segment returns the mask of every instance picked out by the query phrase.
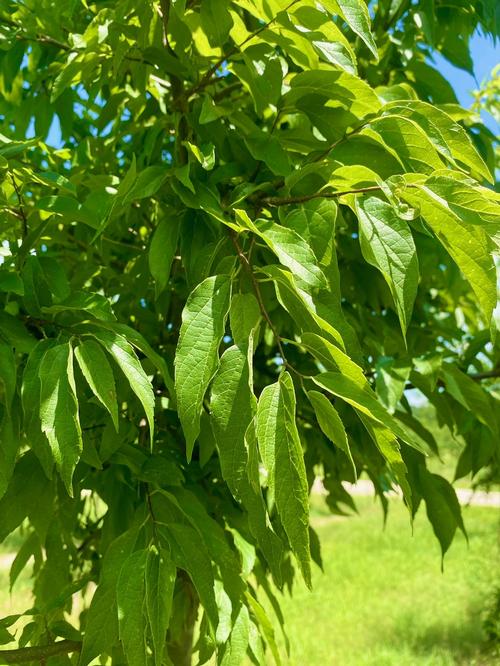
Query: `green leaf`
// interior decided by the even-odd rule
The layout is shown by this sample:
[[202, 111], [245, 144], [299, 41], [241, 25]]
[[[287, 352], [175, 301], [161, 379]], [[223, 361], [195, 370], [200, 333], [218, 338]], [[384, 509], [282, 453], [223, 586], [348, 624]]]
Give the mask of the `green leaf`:
[[82, 436], [78, 413], [78, 404], [73, 369], [73, 353], [70, 343], [64, 343], [51, 348], [46, 351], [40, 364], [40, 378], [41, 382], [40, 403], [40, 418], [42, 430], [46, 435], [51, 448], [54, 460], [68, 491], [69, 495], [73, 497], [72, 480], [74, 469], [81, 455], [83, 447]]
[[477, 383], [450, 363], [446, 363], [442, 366], [441, 375], [444, 381], [447, 392], [464, 407], [472, 413], [477, 419], [488, 427], [494, 435], [498, 435], [498, 424], [495, 412], [495, 408], [490, 394], [486, 391]]
[[40, 552], [41, 548], [39, 538], [36, 532], [31, 532], [27, 537], [22, 545], [18, 550], [9, 572], [10, 593], [11, 593], [17, 579], [28, 563], [31, 557], [34, 556], [36, 562], [36, 554]]
[[460, 506], [454, 489], [444, 478], [438, 475], [429, 473], [425, 468], [421, 467], [419, 477], [421, 493], [426, 503], [427, 516], [432, 525], [434, 532], [440, 543], [443, 558], [451, 543], [458, 526], [466, 537], [465, 529], [462, 518]]
[[379, 398], [390, 413], [394, 413], [397, 405], [402, 396], [411, 371], [411, 363], [406, 359], [396, 359], [389, 357], [381, 357], [377, 363], [376, 370], [376, 391]]
[[5, 406], [8, 417], [11, 411], [13, 402], [16, 392], [17, 374], [16, 361], [12, 347], [0, 342], [0, 400]]
[[438, 172], [429, 177], [421, 187], [442, 205], [446, 206], [458, 217], [465, 222], [483, 227], [490, 233], [498, 233], [500, 229], [500, 199], [488, 188], [482, 187], [475, 181], [460, 173], [447, 170]]
[[40, 393], [41, 389], [40, 370], [40, 364], [46, 351], [56, 343], [50, 339], [45, 339], [38, 343], [28, 357], [24, 371], [21, 389], [21, 395], [24, 418], [23, 428], [30, 446], [38, 458], [47, 477], [52, 478], [53, 460], [51, 450], [46, 435], [42, 431], [40, 416]]
[[79, 291], [75, 291], [69, 296], [62, 301], [54, 305], [41, 307], [44, 314], [57, 314], [65, 312], [85, 312], [99, 320], [110, 321], [114, 321], [116, 318], [113, 313], [109, 300], [100, 294]]
[[472, 226], [462, 219], [453, 211], [445, 200], [433, 194], [431, 190], [419, 184], [412, 184], [412, 188], [408, 187], [401, 191], [402, 198], [419, 211], [421, 215], [459, 267], [472, 288], [488, 323], [497, 302], [496, 270], [490, 251], [490, 242], [485, 230], [477, 225]]
[[208, 171], [212, 170], [215, 165], [215, 149], [213, 144], [205, 144], [201, 146], [197, 146], [189, 142], [185, 142], [190, 151], [197, 161], [201, 164], [202, 168]]
[[155, 195], [168, 177], [168, 170], [164, 167], [156, 166], [152, 166], [145, 169], [139, 173], [132, 186], [125, 195], [123, 200], [122, 205], [126, 205], [135, 200], [149, 198]]
[[319, 425], [322, 431], [330, 440], [334, 444], [344, 452], [351, 463], [355, 480], [357, 477], [357, 470], [353, 459], [344, 425], [337, 411], [328, 398], [318, 391], [308, 391], [307, 395], [313, 407]]
[[381, 142], [399, 160], [406, 170], [422, 173], [429, 173], [434, 170], [443, 168], [443, 164], [436, 150], [424, 131], [417, 123], [406, 117], [395, 115], [387, 115], [372, 120], [368, 126], [362, 129], [361, 133], [369, 136]]
[[177, 566], [189, 573], [211, 625], [214, 634], [218, 623], [218, 613], [214, 591], [214, 575], [212, 563], [206, 547], [199, 534], [193, 527], [184, 524], [170, 523], [167, 529], [172, 541], [172, 556]]
[[[135, 329], [125, 324], [112, 322], [95, 322], [96, 324], [114, 332], [126, 339], [128, 343], [143, 353], [152, 364], [160, 373], [171, 398], [174, 399], [174, 390], [173, 381], [164, 358], [154, 350], [141, 333]], [[95, 336], [97, 328], [88, 325], [85, 330], [92, 330]]]
[[20, 432], [20, 421], [19, 408], [16, 401], [12, 410], [6, 411], [3, 417], [0, 421], [0, 440], [1, 444], [0, 451], [0, 498], [5, 494], [15, 468], [17, 454], [21, 445]]
[[0, 339], [4, 340], [14, 347], [19, 353], [30, 353], [37, 343], [37, 339], [31, 334], [27, 330], [20, 320], [5, 312], [0, 310]]
[[333, 370], [338, 370], [360, 387], [369, 391], [370, 387], [361, 367], [355, 362], [340, 348], [324, 338], [314, 333], [307, 332], [302, 335], [301, 343], [326, 369]]
[[242, 603], [234, 621], [232, 629], [221, 662], [221, 666], [239, 666], [244, 660], [246, 655], [249, 642], [249, 638], [250, 620], [248, 610], [246, 606]]
[[262, 459], [268, 473], [269, 488], [274, 495], [277, 509], [292, 549], [296, 555], [306, 584], [311, 586], [310, 554], [308, 525], [309, 521], [308, 488], [302, 448], [295, 420], [296, 399], [292, 379], [288, 373], [284, 372], [276, 383], [266, 387], [259, 398], [257, 414], [257, 435]]
[[339, 9], [346, 22], [353, 32], [360, 37], [378, 62], [378, 54], [376, 44], [370, 28], [370, 17], [367, 5], [363, 0], [321, 0], [321, 4], [332, 13], [337, 14]]
[[233, 294], [231, 301], [230, 312], [230, 325], [233, 338], [236, 345], [245, 344], [247, 343], [251, 335], [255, 330], [261, 318], [261, 314], [258, 302], [252, 293]]
[[117, 583], [123, 566], [133, 550], [137, 537], [137, 529], [135, 525], [111, 542], [104, 555], [99, 583], [91, 602], [86, 616], [85, 631], [79, 663], [79, 666], [86, 666], [101, 654], [110, 654], [113, 647], [119, 643], [119, 627], [117, 607]]
[[263, 635], [271, 650], [275, 662], [277, 666], [281, 666], [281, 661], [275, 637], [275, 633], [271, 622], [263, 607], [251, 593], [247, 592], [245, 595], [250, 609], [251, 609], [256, 619], [260, 629], [260, 635]]
[[145, 572], [147, 551], [143, 549], [134, 552], [127, 558], [121, 568], [117, 583], [116, 594], [119, 635], [128, 663], [140, 666], [147, 666], [146, 635], [147, 626], [144, 606], [145, 592]]
[[222, 46], [226, 42], [233, 23], [229, 9], [230, 4], [229, 0], [202, 0], [200, 11], [200, 15], [201, 25], [212, 47]]
[[426, 451], [426, 446], [417, 435], [400, 423], [390, 414], [385, 409], [377, 399], [375, 393], [367, 386], [363, 388], [349, 377], [337, 372], [326, 372], [312, 377], [313, 381], [321, 387], [352, 405], [358, 412], [367, 416], [376, 424], [383, 425], [410, 446], [422, 452]]
[[407, 504], [411, 513], [413, 508], [413, 502], [411, 488], [408, 481], [408, 471], [401, 454], [400, 446], [394, 433], [387, 427], [369, 418], [363, 413], [358, 412], [358, 415], [383, 457], [387, 461], [399, 484], [403, 492]]
[[248, 484], [247, 475], [248, 456], [245, 444], [245, 433], [253, 417], [256, 404], [256, 400], [250, 389], [250, 377], [247, 350], [242, 346], [232, 346], [224, 352], [220, 360], [219, 368], [213, 382], [211, 393], [210, 408], [215, 439], [217, 444], [222, 474], [235, 498], [239, 500], [242, 482], [245, 490]]
[[168, 283], [172, 263], [177, 246], [180, 226], [180, 218], [173, 213], [161, 220], [156, 229], [152, 238], [148, 255], [148, 259], [150, 271], [156, 283], [156, 296], [158, 297], [166, 287]]
[[403, 334], [406, 333], [411, 317], [418, 286], [419, 274], [418, 259], [412, 233], [407, 223], [397, 215], [392, 206], [376, 197], [356, 197], [356, 209], [359, 221], [360, 244], [365, 260], [380, 270], [390, 289], [395, 302]]
[[150, 436], [150, 441], [153, 442], [154, 430], [154, 411], [155, 401], [151, 383], [144, 371], [132, 347], [124, 336], [120, 335], [109, 330], [100, 329], [93, 334], [98, 341], [109, 353], [122, 371], [129, 383], [132, 390], [140, 401], [144, 409], [149, 424]]
[[0, 291], [13, 293], [17, 295], [24, 296], [24, 286], [22, 281], [19, 275], [15, 273], [8, 272], [4, 270], [0, 270]]
[[283, 73], [280, 57], [270, 45], [262, 43], [255, 45], [250, 45], [243, 53], [244, 64], [233, 62], [230, 69], [248, 88], [252, 96], [257, 114], [262, 116], [269, 104], [277, 105], [281, 92]]
[[406, 101], [395, 101], [384, 108], [400, 116], [409, 117], [419, 124], [439, 152], [447, 159], [453, 163], [457, 160], [470, 168], [474, 172], [492, 184], [493, 179], [486, 165], [474, 146], [469, 136], [462, 126], [457, 123], [443, 110], [431, 104], [417, 100], [410, 100]]
[[[50, 483], [32, 451], [21, 456], [15, 467], [14, 472], [6, 492], [0, 500], [0, 541], [3, 542], [8, 535], [21, 525], [24, 519], [29, 516], [31, 521], [40, 537], [44, 537], [45, 525], [36, 519], [37, 508], [42, 507], [42, 511], [47, 511], [47, 503], [43, 499], [51, 498]], [[47, 519], [52, 520], [50, 514]]]
[[172, 609], [172, 602], [177, 570], [167, 551], [163, 549], [159, 550], [153, 546], [148, 550], [145, 575], [146, 589], [146, 606], [152, 638], [155, 665], [160, 666], [164, 661], [164, 655], [166, 636]]
[[307, 95], [316, 95], [340, 104], [355, 116], [360, 117], [377, 112], [381, 106], [379, 99], [369, 85], [360, 78], [345, 71], [319, 70], [306, 71], [295, 74], [290, 83], [290, 91], [284, 96], [283, 101], [292, 105], [299, 99]]
[[308, 244], [294, 231], [285, 227], [266, 220], [257, 220], [254, 224], [244, 211], [236, 211], [236, 219], [243, 225], [261, 237], [278, 258], [281, 263], [292, 271], [300, 287], [317, 289], [326, 286], [326, 279], [318, 264], [317, 260]]
[[94, 394], [110, 414], [117, 433], [119, 428], [118, 421], [118, 405], [114, 378], [111, 367], [100, 345], [92, 340], [88, 339], [82, 341], [74, 350], [75, 356], [81, 369], [83, 374]]
[[[249, 356], [252, 346], [252, 328], [246, 339], [238, 346], [231, 346], [221, 357], [219, 368], [212, 384], [210, 410], [214, 435], [217, 445], [222, 474], [233, 496], [241, 503], [248, 513], [248, 520], [251, 533], [256, 538], [277, 582], [281, 581], [281, 571], [282, 546], [279, 539], [269, 527], [266, 521], [266, 512], [258, 481], [252, 485], [248, 472], [251, 465], [248, 436], [252, 429], [251, 424], [256, 405], [256, 400], [251, 390], [251, 382]], [[259, 309], [253, 313], [259, 317]], [[239, 300], [242, 305], [247, 299]], [[258, 476], [258, 466], [256, 472]]]
[[194, 443], [199, 434], [201, 410], [205, 393], [218, 365], [218, 349], [225, 330], [225, 323], [229, 308], [231, 281], [226, 275], [207, 277], [190, 295], [182, 314], [182, 323], [175, 358], [175, 385], [179, 417], [185, 434], [187, 458], [191, 459]]

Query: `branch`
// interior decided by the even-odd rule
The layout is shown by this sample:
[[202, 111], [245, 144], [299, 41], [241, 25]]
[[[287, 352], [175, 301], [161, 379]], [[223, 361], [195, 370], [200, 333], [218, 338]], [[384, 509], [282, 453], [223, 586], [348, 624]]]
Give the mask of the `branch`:
[[237, 236], [235, 232], [231, 230], [229, 232], [231, 240], [237, 252], [238, 258], [247, 271], [250, 278], [255, 295], [262, 315], [269, 326], [275, 338], [281, 358], [282, 358], [284, 366], [296, 374], [302, 382], [304, 376], [288, 362], [282, 344], [281, 337], [275, 327], [265, 307], [262, 297], [259, 284], [255, 277], [252, 266], [249, 259], [244, 253], [238, 242]]
[[314, 199], [322, 198], [327, 199], [334, 199], [349, 194], [353, 194], [364, 193], [374, 191], [381, 191], [382, 187], [378, 186], [370, 186], [363, 188], [332, 192], [319, 192], [312, 194], [288, 197], [266, 197], [260, 201], [265, 204], [272, 206], [279, 206], [304, 203]]
[[238, 242], [236, 234], [234, 231], [230, 230], [230, 234], [231, 240], [237, 252], [238, 257], [241, 263], [247, 271], [251, 281], [259, 306], [262, 315], [271, 329], [276, 339], [279, 350], [284, 362], [286, 363], [286, 358], [281, 343], [281, 339], [273, 324], [265, 307], [260, 290], [260, 287], [253, 272], [252, 266], [248, 258], [244, 253]]
[[65, 640], [44, 646], [37, 646], [6, 650], [0, 650], [0, 664], [20, 664], [35, 661], [39, 662], [51, 657], [62, 654], [66, 654], [80, 651], [83, 643], [69, 640]]
[[500, 367], [498, 367], [491, 370], [479, 373], [469, 374], [468, 376], [472, 379], [476, 381], [480, 381], [486, 379], [492, 378], [496, 378], [500, 377]]

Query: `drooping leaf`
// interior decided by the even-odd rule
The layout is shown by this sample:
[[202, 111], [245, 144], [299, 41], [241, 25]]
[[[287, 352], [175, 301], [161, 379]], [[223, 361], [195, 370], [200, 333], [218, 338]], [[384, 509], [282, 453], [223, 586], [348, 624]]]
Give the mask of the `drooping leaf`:
[[407, 222], [399, 217], [391, 205], [376, 197], [357, 197], [356, 202], [359, 224], [360, 244], [365, 260], [380, 270], [389, 286], [395, 302], [403, 333], [405, 334], [410, 321], [417, 290], [419, 275], [418, 259], [412, 234]]
[[378, 56], [377, 46], [370, 28], [370, 18], [367, 6], [362, 0], [321, 0], [322, 5], [333, 13], [338, 13], [339, 8], [346, 22], [356, 35], [360, 37], [377, 60]]
[[426, 503], [426, 508], [428, 517], [433, 527], [434, 532], [440, 543], [443, 559], [453, 539], [457, 526], [466, 535], [461, 513], [461, 509], [455, 492], [452, 486], [442, 477], [436, 474], [432, 474], [421, 468], [419, 479], [423, 497]]
[[296, 277], [299, 285], [303, 285], [305, 289], [326, 287], [326, 278], [317, 264], [317, 260], [308, 244], [295, 232], [287, 228], [269, 221], [259, 220], [254, 223], [244, 211], [238, 211], [238, 220], [246, 227], [260, 236], [269, 247], [276, 255], [281, 263], [292, 271]]
[[74, 469], [81, 455], [83, 447], [82, 436], [78, 413], [78, 404], [73, 369], [73, 353], [70, 343], [58, 345], [47, 350], [40, 363], [40, 377], [41, 381], [40, 402], [40, 418], [42, 430], [46, 435], [49, 442], [54, 460], [69, 493], [73, 497], [72, 480]]
[[0, 400], [4, 405], [8, 414], [10, 413], [16, 390], [17, 375], [16, 370], [16, 363], [13, 349], [9, 346], [0, 342]]
[[110, 414], [116, 430], [118, 432], [118, 407], [116, 391], [114, 379], [111, 367], [100, 345], [96, 342], [90, 339], [85, 339], [75, 348], [74, 353], [83, 374], [94, 394]]
[[245, 659], [249, 641], [249, 614], [246, 605], [242, 604], [241, 605], [234, 621], [230, 636], [221, 662], [221, 666], [239, 666]]
[[478, 226], [469, 224], [452, 211], [445, 200], [433, 194], [429, 189], [417, 185], [411, 188], [406, 187], [402, 193], [405, 200], [417, 209], [454, 260], [470, 284], [478, 300], [485, 317], [489, 323], [497, 301], [496, 271], [491, 254], [491, 245], [485, 230]]
[[308, 500], [308, 490], [302, 448], [295, 420], [296, 399], [292, 379], [288, 373], [284, 372], [276, 383], [266, 387], [259, 398], [257, 414], [257, 434], [262, 460], [267, 470], [269, 487], [274, 494], [277, 509], [293, 550], [296, 555], [306, 583], [311, 586], [310, 558], [308, 524], [309, 519]]
[[108, 352], [112, 357], [127, 379], [131, 389], [140, 401], [144, 409], [149, 425], [151, 442], [153, 441], [154, 431], [154, 396], [151, 384], [140, 363], [132, 347], [124, 336], [120, 335], [109, 330], [100, 329], [93, 334], [97, 340]]
[[152, 238], [149, 250], [148, 258], [150, 271], [156, 283], [156, 292], [157, 296], [166, 288], [170, 273], [172, 263], [177, 245], [180, 226], [180, 218], [172, 214], [161, 221], [157, 227]]
[[176, 568], [167, 551], [163, 549], [159, 550], [154, 546], [149, 549], [147, 555], [145, 573], [146, 607], [152, 638], [154, 650], [154, 663], [159, 666], [163, 663], [163, 655], [165, 647], [166, 634], [170, 619], [172, 607], [172, 601], [176, 576]]
[[389, 357], [382, 357], [377, 364], [376, 391], [379, 398], [390, 413], [394, 413], [397, 405], [403, 395], [411, 370], [411, 365], [407, 359], [396, 359]]
[[446, 389], [464, 408], [468, 410], [480, 421], [488, 427], [495, 436], [498, 432], [498, 424], [494, 407], [492, 403], [490, 394], [486, 391], [476, 382], [449, 362], [442, 366], [441, 374], [444, 380]]
[[386, 106], [387, 110], [413, 119], [421, 126], [436, 148], [444, 157], [453, 162], [457, 160], [467, 166], [488, 181], [492, 183], [492, 177], [486, 165], [474, 146], [466, 131], [443, 110], [431, 104], [417, 100], [402, 101], [398, 100]]
[[233, 23], [229, 9], [229, 0], [202, 0], [201, 4], [200, 13], [201, 24], [207, 36], [208, 40], [213, 47], [222, 46], [227, 39]]
[[145, 591], [145, 572], [147, 551], [144, 549], [133, 552], [125, 561], [121, 568], [117, 583], [116, 596], [118, 616], [119, 637], [122, 643], [125, 655], [129, 663], [139, 666], [146, 666], [147, 662], [146, 641], [146, 616], [144, 607]]
[[50, 478], [54, 464], [50, 447], [46, 435], [42, 430], [40, 418], [40, 394], [41, 388], [40, 371], [40, 364], [46, 351], [55, 344], [53, 340], [47, 339], [39, 342], [29, 356], [24, 370], [21, 389], [21, 395], [24, 418], [24, 430], [30, 446], [38, 458], [46, 475]]
[[434, 170], [443, 168], [443, 164], [436, 150], [424, 131], [416, 122], [403, 116], [393, 115], [386, 115], [375, 119], [361, 132], [383, 143], [393, 155], [398, 158], [406, 170], [421, 173], [429, 173]]
[[183, 311], [180, 335], [175, 358], [175, 383], [179, 416], [181, 421], [186, 439], [187, 460], [191, 459], [194, 443], [199, 433], [201, 410], [205, 393], [217, 367], [218, 361], [217, 351], [224, 332], [226, 317], [228, 313], [231, 283], [228, 277], [221, 275], [207, 278], [192, 292]]
[[309, 391], [307, 395], [314, 409], [319, 426], [325, 435], [346, 454], [353, 468], [354, 477], [357, 478], [357, 472], [353, 459], [344, 425], [337, 411], [328, 398], [318, 391]]
[[85, 632], [80, 656], [79, 665], [86, 666], [100, 654], [109, 653], [119, 643], [119, 626], [117, 606], [117, 584], [122, 568], [132, 552], [137, 539], [137, 527], [134, 525], [111, 542], [106, 551], [103, 558], [99, 583], [89, 607], [86, 619]]
[[339, 372], [325, 372], [313, 377], [313, 381], [320, 386], [350, 404], [359, 412], [365, 415], [375, 423], [386, 427], [410, 446], [420, 451], [425, 451], [427, 447], [416, 434], [406, 429], [404, 425], [396, 421], [393, 416], [386, 411], [369, 387], [361, 388], [355, 381]]
[[248, 485], [247, 470], [248, 458], [245, 443], [245, 433], [253, 417], [256, 405], [256, 400], [250, 390], [250, 381], [247, 351], [244, 347], [233, 346], [226, 350], [220, 360], [220, 365], [212, 386], [210, 406], [215, 439], [217, 444], [222, 472], [224, 478], [234, 496], [239, 500], [242, 483]]

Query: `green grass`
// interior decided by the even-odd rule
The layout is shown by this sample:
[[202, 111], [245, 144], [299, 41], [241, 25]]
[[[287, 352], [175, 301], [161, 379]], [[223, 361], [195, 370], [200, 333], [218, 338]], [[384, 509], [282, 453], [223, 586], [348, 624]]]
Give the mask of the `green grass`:
[[468, 548], [463, 537], [457, 536], [445, 559], [444, 573], [442, 573], [439, 546], [424, 515], [417, 515], [412, 537], [407, 512], [399, 500], [392, 500], [386, 529], [382, 530], [381, 508], [364, 498], [357, 502], [361, 515], [349, 518], [329, 518], [317, 498], [313, 508], [314, 522], [321, 541], [325, 573], [315, 571], [313, 592], [308, 592], [303, 585], [297, 587], [293, 598], [286, 597], [283, 604], [291, 646], [291, 656], [283, 661], [290, 666], [443, 666], [499, 663], [483, 653], [484, 643], [482, 620], [489, 597], [498, 581], [498, 544], [500, 512], [496, 509], [471, 507], [464, 510], [470, 541]]

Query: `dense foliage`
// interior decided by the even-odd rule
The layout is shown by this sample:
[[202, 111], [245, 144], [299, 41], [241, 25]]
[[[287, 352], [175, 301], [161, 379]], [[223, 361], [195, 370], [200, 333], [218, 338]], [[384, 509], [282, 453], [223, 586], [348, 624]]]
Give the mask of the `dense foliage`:
[[33, 608], [0, 621], [0, 643], [11, 642], [18, 626], [17, 648], [0, 651], [0, 661], [87, 665], [97, 657], [132, 666], [191, 663], [193, 633], [200, 664], [215, 654], [222, 665], [265, 664], [265, 649], [279, 662], [272, 619], [261, 602], [267, 595], [279, 621], [279, 590], [291, 590], [299, 572], [309, 586], [312, 560], [321, 564], [320, 545], [308, 519], [308, 495], [316, 477], [322, 478], [332, 512], [348, 512], [355, 504], [341, 483], [367, 474], [386, 508], [385, 492], [399, 485], [412, 518], [423, 502], [444, 554], [463, 521], [452, 485], [426, 468], [426, 457], [439, 454], [438, 443], [413, 414], [409, 391], [417, 387], [437, 410], [439, 421], [464, 443], [456, 476], [471, 476], [499, 462], [497, 279], [494, 255], [500, 244], [500, 196], [494, 191], [494, 137], [475, 112], [461, 108], [451, 87], [431, 64], [436, 49], [456, 65], [471, 70], [468, 41], [475, 28], [495, 34], [499, 23], [496, 2], [382, 0], [368, 7], [362, 0], [94, 0], [0, 0], [0, 203], [3, 245], [0, 272], [0, 541], [21, 525], [24, 540], [10, 571], [12, 587], [25, 567], [33, 567]]

